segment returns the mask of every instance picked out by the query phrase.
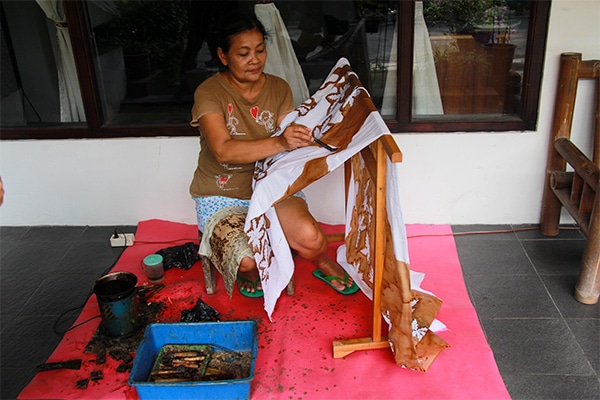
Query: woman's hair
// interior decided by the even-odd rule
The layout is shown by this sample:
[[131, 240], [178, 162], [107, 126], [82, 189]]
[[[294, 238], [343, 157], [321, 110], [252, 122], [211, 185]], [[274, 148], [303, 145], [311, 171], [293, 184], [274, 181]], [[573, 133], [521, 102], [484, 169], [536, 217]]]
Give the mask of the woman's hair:
[[212, 46], [214, 49], [221, 48], [225, 54], [229, 51], [231, 44], [231, 40], [234, 35], [251, 30], [256, 29], [263, 35], [263, 39], [267, 37], [267, 33], [264, 26], [253, 12], [234, 11], [233, 13], [226, 14], [217, 24], [212, 36]]

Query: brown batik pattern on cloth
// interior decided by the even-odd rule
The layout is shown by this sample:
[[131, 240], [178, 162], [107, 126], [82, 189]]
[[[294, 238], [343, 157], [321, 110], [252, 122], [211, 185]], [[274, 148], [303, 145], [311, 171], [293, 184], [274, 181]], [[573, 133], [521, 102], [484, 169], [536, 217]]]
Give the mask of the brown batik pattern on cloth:
[[[441, 351], [449, 346], [445, 341], [429, 329], [442, 304], [441, 300], [435, 296], [411, 289], [409, 264], [395, 259], [391, 229], [386, 214], [385, 221], [385, 256], [383, 281], [381, 291], [381, 312], [390, 325], [388, 338], [397, 365], [425, 372]], [[347, 261], [356, 268], [363, 281], [373, 289], [374, 282], [373, 260], [371, 256], [374, 252], [375, 225], [373, 221], [375, 186], [368, 173], [364, 173], [365, 165], [360, 152], [352, 158], [352, 167], [355, 184], [357, 185], [355, 206], [352, 211], [351, 228], [346, 238]]]
[[241, 260], [245, 257], [249, 257], [253, 258], [253, 254], [248, 243], [248, 239], [244, 231], [244, 227], [247, 209], [243, 207], [231, 207], [219, 211], [213, 215], [207, 223], [200, 247], [200, 254], [207, 256], [213, 265], [219, 272], [223, 279], [226, 291], [230, 297], [232, 296], [233, 288], [237, 278], [237, 274]]

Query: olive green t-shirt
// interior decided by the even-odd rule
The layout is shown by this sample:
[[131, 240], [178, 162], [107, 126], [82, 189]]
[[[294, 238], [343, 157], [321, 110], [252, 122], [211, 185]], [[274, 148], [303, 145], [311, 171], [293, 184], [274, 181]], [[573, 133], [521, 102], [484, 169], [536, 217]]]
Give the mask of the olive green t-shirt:
[[202, 116], [209, 114], [218, 114], [223, 116], [230, 135], [234, 140], [253, 140], [271, 136], [277, 129], [278, 118], [294, 109], [292, 93], [288, 84], [282, 79], [273, 75], [265, 74], [266, 80], [261, 91], [253, 102], [248, 101], [231, 86], [219, 72], [205, 81], [195, 90], [191, 126], [198, 127], [200, 134], [200, 150], [197, 167], [190, 188], [190, 192], [193, 197], [206, 196], [224, 196], [242, 199], [250, 199], [252, 192], [252, 180], [255, 163], [243, 164], [219, 164], [208, 147], [204, 134], [199, 126], [199, 121]]

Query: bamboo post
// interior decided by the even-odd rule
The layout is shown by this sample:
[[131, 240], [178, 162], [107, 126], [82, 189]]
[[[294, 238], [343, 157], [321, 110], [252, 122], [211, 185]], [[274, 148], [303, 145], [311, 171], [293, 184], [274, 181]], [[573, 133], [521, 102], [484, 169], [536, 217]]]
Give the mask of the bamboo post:
[[555, 195], [550, 185], [551, 171], [565, 171], [566, 167], [566, 162], [557, 152], [553, 144], [556, 139], [560, 137], [570, 138], [570, 133], [572, 122], [577, 89], [578, 77], [578, 69], [582, 56], [580, 53], [565, 53], [561, 55], [560, 64], [560, 69], [555, 104], [554, 117], [551, 131], [548, 158], [545, 181], [542, 207], [541, 224], [541, 231], [544, 235], [551, 236], [556, 236], [559, 231], [559, 227], [561, 207], [561, 202]]
[[599, 301], [600, 295], [600, 193], [600, 178], [597, 185], [595, 200], [592, 213], [590, 217], [589, 230], [587, 237], [587, 244], [583, 254], [582, 267], [576, 284], [574, 296], [577, 301], [586, 304], [595, 304]]

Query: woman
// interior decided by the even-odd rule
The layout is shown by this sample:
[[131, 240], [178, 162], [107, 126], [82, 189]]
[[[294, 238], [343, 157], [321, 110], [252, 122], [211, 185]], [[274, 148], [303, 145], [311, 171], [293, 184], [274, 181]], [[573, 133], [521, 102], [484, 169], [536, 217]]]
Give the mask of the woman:
[[[309, 128], [295, 125], [287, 127], [281, 135], [273, 137], [283, 117], [293, 109], [292, 93], [286, 82], [276, 76], [263, 73], [267, 55], [264, 40], [266, 34], [263, 26], [254, 14], [228, 15], [227, 21], [219, 25], [214, 37], [217, 56], [225, 69], [204, 81], [196, 90], [191, 125], [199, 129], [201, 150], [190, 191], [196, 203], [199, 229], [203, 234], [221, 238], [211, 243], [211, 247], [218, 247], [224, 264], [233, 257], [224, 257], [235, 247], [233, 264], [240, 293], [250, 297], [262, 296], [259, 274], [243, 230], [243, 221], [228, 219], [227, 210], [237, 210], [239, 216], [239, 207], [247, 207], [252, 193], [252, 180], [255, 162], [278, 153], [312, 145], [313, 138]], [[326, 256], [327, 240], [319, 225], [309, 212], [303, 194], [299, 193], [275, 205], [275, 209], [290, 247], [300, 256], [312, 261], [333, 288], [342, 293], [354, 293], [359, 289], [342, 268]]]

